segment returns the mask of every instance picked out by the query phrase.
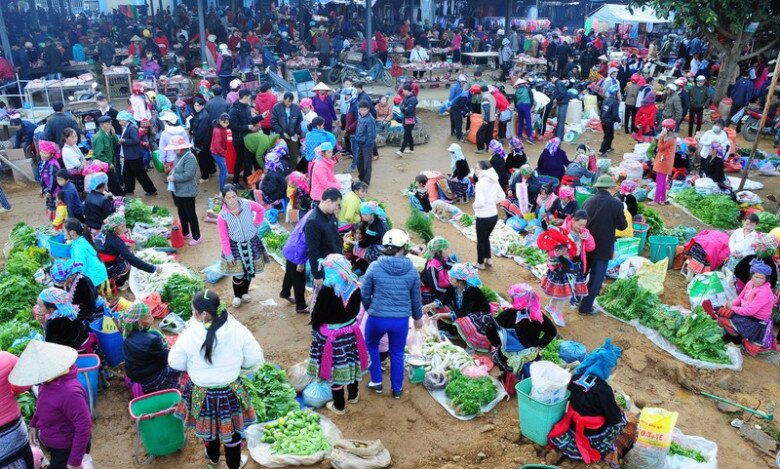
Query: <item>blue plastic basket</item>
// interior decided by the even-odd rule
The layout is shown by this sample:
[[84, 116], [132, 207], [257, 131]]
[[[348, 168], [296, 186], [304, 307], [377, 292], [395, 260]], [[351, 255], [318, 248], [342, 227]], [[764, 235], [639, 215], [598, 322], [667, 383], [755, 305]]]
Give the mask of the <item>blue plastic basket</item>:
[[567, 389], [563, 400], [554, 404], [544, 404], [535, 400], [530, 396], [532, 384], [530, 377], [516, 384], [515, 389], [517, 393], [518, 401], [519, 422], [522, 435], [535, 443], [545, 447], [548, 441], [547, 437], [551, 429], [564, 415], [570, 397], [570, 393]]
[[123, 347], [123, 338], [122, 333], [118, 331], [107, 333], [102, 331], [104, 318], [93, 321], [90, 325], [91, 330], [96, 334], [101, 349], [105, 355], [108, 365], [112, 367], [118, 366], [124, 362]]
[[90, 409], [93, 414], [96, 402], [98, 386], [98, 377], [100, 365], [100, 359], [97, 355], [91, 354], [78, 355], [76, 362], [78, 374], [77, 376], [79, 381], [86, 391], [87, 399]]
[[68, 259], [71, 257], [71, 246], [68, 244], [66, 244], [64, 234], [59, 234], [55, 236], [50, 238], [48, 244], [48, 249], [53, 258]]

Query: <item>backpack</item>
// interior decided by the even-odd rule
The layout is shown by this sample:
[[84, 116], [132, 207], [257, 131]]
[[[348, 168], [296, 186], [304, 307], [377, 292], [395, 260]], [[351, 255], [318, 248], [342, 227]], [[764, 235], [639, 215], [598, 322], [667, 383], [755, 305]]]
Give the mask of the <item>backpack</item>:
[[221, 75], [231, 75], [233, 71], [234, 66], [233, 65], [233, 57], [228, 55], [224, 55], [222, 59], [221, 67], [219, 73]]

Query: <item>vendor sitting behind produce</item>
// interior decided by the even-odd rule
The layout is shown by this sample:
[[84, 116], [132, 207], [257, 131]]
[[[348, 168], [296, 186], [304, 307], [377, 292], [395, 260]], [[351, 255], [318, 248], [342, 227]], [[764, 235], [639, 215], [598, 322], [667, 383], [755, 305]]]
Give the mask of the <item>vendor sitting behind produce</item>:
[[422, 307], [424, 312], [430, 312], [436, 309], [446, 308], [448, 312], [441, 312], [431, 315], [432, 320], [444, 320], [446, 324], [452, 324], [461, 320], [470, 322], [473, 326], [469, 328], [470, 334], [463, 330], [464, 334], [468, 334], [464, 339], [470, 347], [483, 349], [487, 347], [475, 347], [480, 344], [490, 344], [484, 336], [488, 327], [492, 322], [492, 315], [490, 305], [484, 293], [480, 288], [482, 284], [475, 267], [470, 264], [458, 263], [453, 265], [449, 272], [451, 284], [441, 300], [436, 300]]
[[758, 235], [756, 228], [759, 223], [759, 218], [754, 212], [747, 216], [743, 222], [743, 226], [734, 230], [729, 237], [729, 247], [730, 257], [727, 266], [733, 271], [737, 263], [746, 256], [755, 255], [755, 250], [752, 246]]
[[451, 285], [449, 274], [449, 270], [453, 265], [449, 255], [449, 244], [447, 240], [440, 236], [436, 236], [427, 243], [426, 249], [423, 255], [427, 260], [421, 276], [422, 303], [427, 305], [437, 300], [441, 301]]
[[[557, 336], [557, 331], [552, 321], [546, 316], [542, 314], [540, 297], [529, 284], [520, 283], [511, 286], [507, 292], [512, 302], [512, 308], [508, 308], [495, 315], [495, 323], [488, 327], [486, 335], [491, 345], [491, 356], [494, 362], [502, 371], [516, 374], [520, 380], [530, 372], [525, 365], [539, 358], [542, 350]], [[509, 358], [514, 356], [511, 364]]]
[[726, 148], [722, 146], [719, 142], [713, 142], [710, 148], [710, 156], [704, 170], [705, 177], [707, 177], [717, 184], [719, 189], [726, 192], [731, 192], [731, 187], [725, 175], [725, 167], [724, 160], [726, 156]]
[[514, 173], [510, 179], [507, 194], [507, 199], [501, 202], [500, 205], [505, 211], [508, 217], [515, 216], [521, 216], [524, 214], [534, 212], [537, 198], [541, 189], [542, 184], [536, 176], [533, 169], [529, 164], [525, 164]]
[[83, 274], [83, 266], [79, 263], [75, 262], [71, 259], [57, 261], [53, 264], [50, 270], [50, 274], [54, 285], [64, 290], [68, 293], [71, 303], [78, 307], [78, 317], [84, 322], [89, 323], [103, 315], [103, 311], [96, 308], [97, 298], [96, 287], [89, 278]]
[[368, 185], [361, 181], [354, 181], [351, 186], [351, 192], [347, 193], [342, 200], [341, 209], [339, 213], [339, 225], [346, 227], [360, 222], [360, 208], [363, 200], [367, 196], [368, 190]]
[[84, 350], [89, 338], [89, 333], [85, 324], [78, 320], [78, 308], [73, 305], [67, 292], [61, 289], [51, 287], [43, 290], [38, 296], [37, 304], [33, 308], [34, 317], [43, 325], [45, 341], [67, 346], [77, 350]]
[[108, 190], [108, 176], [104, 173], [96, 173], [91, 176], [89, 183], [89, 193], [85, 196], [84, 208], [85, 224], [95, 232], [100, 230], [105, 219], [111, 214], [115, 212], [114, 200], [113, 196]]
[[772, 272], [771, 267], [761, 260], [754, 260], [751, 264], [751, 279], [735, 300], [729, 301], [715, 313], [710, 302], [706, 300], [703, 305], [705, 309], [718, 323], [725, 331], [723, 341], [743, 345], [748, 354], [754, 357], [757, 353], [775, 350], [776, 344], [773, 335], [773, 328], [772, 313], [774, 301], [774, 295], [770, 284], [768, 280]]
[[110, 282], [120, 290], [126, 290], [131, 266], [153, 274], [157, 268], [153, 265], [145, 262], [133, 254], [121, 237], [127, 233], [126, 219], [123, 213], [114, 213], [107, 218], [103, 225], [101, 232], [97, 236], [94, 241], [99, 256], [105, 265]]
[[361, 222], [360, 237], [353, 249], [353, 254], [367, 263], [373, 262], [382, 254], [383, 250], [382, 240], [384, 235], [388, 230], [385, 213], [381, 206], [375, 201], [361, 202], [360, 211]]
[[345, 396], [344, 387], [347, 387], [346, 398], [350, 403], [357, 403], [359, 396], [358, 384], [368, 367], [368, 354], [363, 336], [356, 319], [360, 310], [361, 302], [360, 286], [356, 275], [352, 272], [349, 261], [342, 254], [331, 254], [319, 261], [324, 273], [323, 287], [318, 294], [311, 318], [313, 340], [311, 345], [307, 371], [307, 375], [315, 379], [323, 379], [331, 385], [333, 400], [327, 403], [326, 407], [337, 415], [343, 415], [345, 411]]
[[127, 376], [130, 380], [141, 385], [145, 394], [168, 389], [178, 389], [181, 372], [168, 367], [168, 345], [162, 333], [155, 329], [150, 329], [154, 323], [154, 319], [147, 305], [141, 302], [136, 302], [131, 307], [117, 314], [123, 326], [124, 339], [123, 344], [124, 364]]
[[[566, 457], [590, 464], [605, 458], [610, 465], [617, 464], [625, 451], [634, 443], [636, 430], [635, 417], [625, 415], [615, 400], [614, 392], [607, 381], [614, 370], [622, 351], [608, 338], [601, 347], [591, 352], [577, 368], [568, 387], [570, 392], [569, 405], [565, 415], [553, 428], [548, 435], [549, 443]], [[617, 442], [625, 443], [618, 447]]]

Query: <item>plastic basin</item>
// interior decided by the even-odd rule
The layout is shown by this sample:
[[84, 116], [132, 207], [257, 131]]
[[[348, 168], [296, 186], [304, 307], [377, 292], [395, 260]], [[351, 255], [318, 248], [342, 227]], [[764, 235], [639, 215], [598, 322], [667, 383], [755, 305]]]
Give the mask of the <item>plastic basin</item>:
[[563, 400], [554, 404], [544, 404], [535, 400], [530, 396], [531, 390], [531, 379], [528, 378], [516, 384], [515, 389], [517, 394], [519, 419], [521, 434], [538, 445], [545, 447], [548, 442], [547, 437], [551, 429], [564, 415], [570, 397], [570, 393], [567, 389]]
[[668, 269], [672, 268], [676, 251], [678, 240], [676, 236], [653, 235], [649, 237], [648, 241], [650, 248], [650, 260], [655, 263], [663, 259], [668, 259]]
[[122, 333], [118, 331], [107, 333], [102, 331], [104, 318], [100, 318], [92, 322], [90, 325], [91, 330], [96, 334], [98, 341], [107, 361], [107, 364], [112, 367], [118, 366], [124, 362], [123, 347], [123, 338]]
[[76, 362], [78, 374], [77, 376], [79, 381], [86, 391], [87, 397], [87, 401], [91, 410], [94, 410], [97, 396], [98, 384], [98, 377], [100, 365], [100, 358], [94, 354], [84, 354], [78, 356]]
[[185, 443], [185, 436], [183, 422], [173, 414], [181, 398], [179, 391], [172, 389], [155, 392], [132, 400], [129, 404], [129, 412], [132, 419], [137, 423], [137, 427], [141, 440], [150, 456], [162, 456], [174, 453], [182, 448]]
[[48, 239], [48, 249], [53, 258], [68, 259], [71, 257], [71, 246], [65, 242], [64, 234], [59, 234]]

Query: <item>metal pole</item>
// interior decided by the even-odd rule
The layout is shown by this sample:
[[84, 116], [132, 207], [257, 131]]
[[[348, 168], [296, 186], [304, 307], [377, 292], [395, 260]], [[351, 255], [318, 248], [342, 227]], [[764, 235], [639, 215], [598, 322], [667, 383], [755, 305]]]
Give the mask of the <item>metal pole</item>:
[[198, 16], [199, 32], [200, 44], [202, 63], [201, 69], [205, 71], [208, 65], [206, 45], [206, 41], [205, 20], [204, 18], [205, 0], [197, 0], [198, 10]]
[[753, 145], [739, 185], [738, 191], [742, 191], [746, 182], [748, 174], [754, 158], [761, 136], [761, 134], [767, 119], [769, 109], [775, 96], [775, 89], [778, 79], [778, 73], [780, 70], [780, 53], [779, 51], [766, 101], [758, 127], [755, 140]]
[[372, 34], [373, 36], [372, 27], [372, 19], [371, 0], [365, 0], [366, 20], [366, 45], [367, 63], [369, 69], [372, 65]]
[[306, 28], [305, 16], [304, 12], [305, 12], [304, 0], [298, 0], [298, 8], [299, 30], [298, 39], [300, 42], [305, 44], [309, 38], [308, 36], [304, 36], [304, 32]]
[[3, 8], [0, 6], [0, 38], [4, 52], [5, 57], [11, 64], [13, 67], [13, 60], [11, 48], [10, 43], [8, 37], [8, 33], [4, 18]]
[[504, 31], [504, 38], [509, 37], [510, 33], [509, 34], [510, 26], [510, 21], [512, 13], [512, 9], [513, 1], [511, 0], [506, 0], [505, 4], [506, 6], [505, 20]]

